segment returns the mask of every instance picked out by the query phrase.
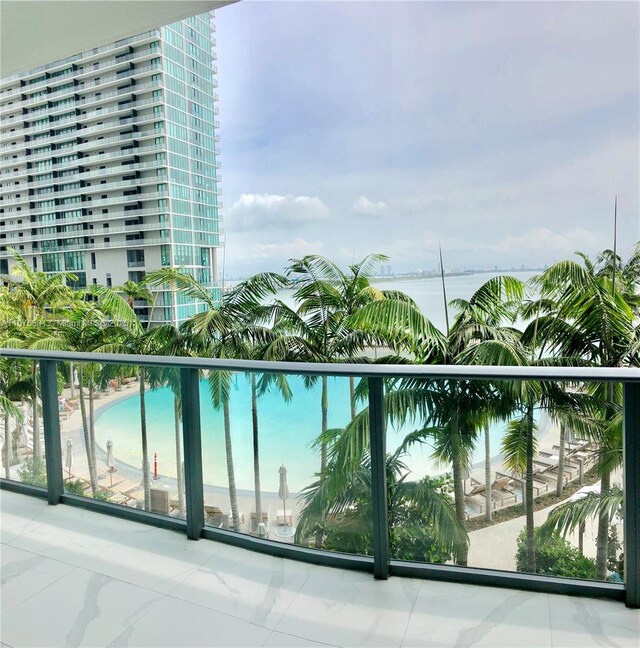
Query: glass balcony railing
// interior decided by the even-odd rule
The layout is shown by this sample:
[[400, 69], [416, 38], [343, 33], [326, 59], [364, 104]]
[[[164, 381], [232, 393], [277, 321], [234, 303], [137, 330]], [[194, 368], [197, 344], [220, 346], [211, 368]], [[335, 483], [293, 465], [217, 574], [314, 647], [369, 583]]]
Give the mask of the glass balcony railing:
[[[190, 539], [207, 538], [267, 553], [322, 564], [370, 570], [378, 580], [393, 574], [532, 590], [623, 599], [629, 607], [640, 607], [640, 535], [640, 369], [537, 368], [285, 363], [1, 349], [6, 371], [33, 375], [37, 406], [26, 396], [5, 419], [1, 487], [47, 497], [50, 503], [77, 505], [162, 527], [183, 530]], [[613, 414], [617, 432], [606, 431], [591, 418], [577, 425], [574, 405], [592, 384], [611, 384], [625, 396]], [[499, 394], [503, 384], [516, 385], [527, 400], [518, 399], [491, 422], [473, 415]], [[165, 321], [169, 305], [148, 306], [148, 321]], [[540, 394], [563, 394], [555, 410]], [[188, 317], [194, 305], [177, 303], [178, 318]], [[549, 521], [560, 517], [562, 533], [550, 531]]]

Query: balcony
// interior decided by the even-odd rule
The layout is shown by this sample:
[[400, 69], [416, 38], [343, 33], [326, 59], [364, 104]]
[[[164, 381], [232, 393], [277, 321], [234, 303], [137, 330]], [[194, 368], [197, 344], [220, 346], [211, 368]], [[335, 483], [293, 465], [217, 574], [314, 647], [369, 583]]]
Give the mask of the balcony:
[[[567, 629], [568, 617], [576, 623], [575, 612], [559, 613], [565, 609], [609, 610], [620, 618], [615, 635], [623, 644], [637, 639], [637, 616], [626, 616], [622, 605], [609, 602], [572, 601], [554, 595], [565, 594], [624, 600], [628, 607], [640, 607], [637, 497], [640, 445], [637, 429], [640, 407], [640, 370], [612, 369], [312, 364], [33, 351], [4, 349], [0, 356], [18, 361], [38, 360], [44, 425], [36, 437], [26, 432], [23, 458], [2, 471], [1, 488], [137, 522], [181, 532], [192, 540], [203, 538], [217, 542], [202, 551], [228, 553], [219, 543], [268, 555], [243, 554], [228, 570], [242, 578], [273, 581], [273, 574], [256, 567], [283, 558], [298, 561], [281, 563], [285, 580], [298, 569], [324, 573], [327, 566], [372, 573], [376, 579], [410, 576], [426, 579], [375, 584], [365, 576], [341, 571], [332, 584], [337, 593], [317, 592], [330, 606], [359, 605], [371, 594], [380, 605], [375, 615], [407, 613], [364, 630], [375, 633], [395, 632], [398, 625], [411, 629], [411, 611], [423, 595], [433, 604], [422, 609], [476, 620], [463, 628], [482, 635], [496, 631], [512, 613], [525, 633], [546, 629], [544, 637], [525, 635], [534, 645], [550, 645], [549, 628]], [[452, 555], [406, 554], [396, 539], [412, 528], [408, 513], [422, 505], [417, 500], [398, 517], [398, 486], [405, 480], [421, 479], [419, 474], [397, 481], [389, 467], [397, 440], [386, 423], [385, 404], [395, 381], [402, 377], [438, 383], [470, 385], [474, 380], [492, 381], [515, 380], [580, 383], [611, 381], [624, 385], [624, 465], [620, 476], [625, 492], [623, 547], [625, 563], [624, 583], [542, 575], [515, 569], [517, 518], [468, 532], [468, 567], [457, 564]], [[326, 376], [334, 413], [342, 407], [348, 413], [349, 375], [366, 379], [366, 394], [359, 417], [367, 431], [362, 440], [362, 475], [354, 484], [347, 480], [338, 492], [348, 495], [338, 507], [324, 511], [320, 536], [314, 511], [302, 496], [317, 477], [321, 451], [305, 439], [310, 412], [320, 407], [319, 388], [309, 393], [307, 377]], [[261, 398], [261, 505], [257, 504], [253, 473], [250, 406], [250, 378], [264, 372], [286, 374], [295, 397], [283, 410], [276, 393]], [[57, 399], [60, 362], [73, 362], [85, 387], [83, 399], [93, 392], [96, 406], [95, 473], [90, 468], [78, 409], [60, 410]], [[230, 381], [229, 413], [234, 442], [236, 490], [227, 489], [221, 413], [210, 400], [208, 379], [223, 370]], [[139, 448], [139, 379], [163, 367], [164, 388], [153, 379], [145, 389], [148, 414], [155, 422], [147, 428], [149, 455], [142, 457]], [[117, 550], [114, 558], [97, 546], [91, 555], [109, 563], [109, 569], [137, 569], [143, 578], [158, 579], [158, 569], [145, 570], [134, 554], [125, 560]], [[193, 588], [220, 587], [232, 597], [239, 591], [215, 573], [226, 568], [217, 566], [194, 578]], [[52, 544], [47, 555], [55, 559], [73, 550], [66, 542], [35, 531], [40, 542]], [[301, 605], [293, 615], [300, 623], [290, 634], [317, 639]], [[24, 462], [29, 452], [47, 460], [36, 483]], [[512, 502], [505, 503], [497, 485], [492, 496], [497, 509], [523, 502], [513, 479]], [[505, 587], [530, 592], [498, 595], [495, 589], [473, 590], [474, 585]], [[506, 596], [495, 623], [485, 624], [499, 596]], [[402, 454], [412, 473], [425, 457]], [[147, 550], [164, 536], [157, 530], [139, 535], [148, 539]], [[420, 527], [428, 535], [435, 532], [426, 509]], [[318, 615], [318, 627], [335, 622], [334, 613]], [[346, 634], [360, 632], [359, 624], [345, 622], [340, 624]], [[584, 444], [570, 452], [585, 458], [592, 452]], [[107, 370], [125, 364], [132, 379], [122, 381], [123, 372]], [[566, 482], [570, 484], [574, 458], [566, 458]], [[282, 465], [286, 463], [290, 488], [282, 486]], [[175, 428], [174, 407], [181, 407], [181, 427]], [[415, 645], [426, 630], [416, 621]], [[338, 645], [350, 645], [356, 635], [338, 640]], [[120, 520], [96, 522], [114, 529]], [[112, 532], [98, 537], [97, 545], [116, 535]], [[513, 628], [508, 643], [520, 642]], [[541, 595], [539, 610], [528, 608]], [[592, 531], [587, 525], [585, 556]], [[250, 583], [240, 591], [252, 597]], [[81, 525], [73, 533], [88, 533]]]
[[[2, 639], [10, 645], [64, 645], [72, 635], [80, 645], [193, 646], [199, 641], [208, 646], [302, 646], [306, 645], [369, 646], [454, 646], [462, 638], [491, 646], [531, 644], [536, 646], [637, 645], [637, 613], [611, 601], [579, 599], [541, 593], [519, 593], [510, 590], [396, 577], [386, 582], [375, 581], [366, 573], [313, 565], [250, 552], [219, 543], [185, 541], [182, 534], [167, 530], [141, 528], [137, 523], [67, 506], [50, 507], [43, 499], [3, 491], [0, 502], [3, 570]], [[94, 593], [100, 605], [98, 613], [86, 615], [85, 591]]]

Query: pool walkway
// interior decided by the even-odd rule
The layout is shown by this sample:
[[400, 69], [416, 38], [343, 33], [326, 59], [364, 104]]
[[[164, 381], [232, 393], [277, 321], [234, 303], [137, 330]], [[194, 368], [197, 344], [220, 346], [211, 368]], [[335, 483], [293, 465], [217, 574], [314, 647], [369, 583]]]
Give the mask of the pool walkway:
[[577, 598], [395, 577], [387, 581], [376, 581], [368, 574], [329, 568], [275, 558], [208, 541], [189, 542], [183, 535], [64, 505], [54, 507], [37, 498], [0, 491], [0, 547], [1, 567], [0, 642], [8, 647], [35, 646], [155, 646], [495, 646], [638, 646], [640, 614], [615, 601]]

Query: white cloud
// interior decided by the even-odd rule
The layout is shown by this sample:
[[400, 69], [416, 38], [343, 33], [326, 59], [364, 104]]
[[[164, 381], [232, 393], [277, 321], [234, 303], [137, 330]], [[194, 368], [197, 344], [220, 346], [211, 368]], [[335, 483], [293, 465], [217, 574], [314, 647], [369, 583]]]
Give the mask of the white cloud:
[[384, 202], [373, 202], [364, 196], [360, 196], [354, 203], [352, 207], [353, 211], [358, 215], [379, 217], [384, 215], [387, 210], [387, 204]]
[[298, 238], [290, 242], [278, 243], [259, 243], [253, 246], [251, 252], [251, 256], [255, 258], [263, 258], [278, 259], [294, 257], [300, 257], [308, 254], [317, 253], [322, 249], [322, 245], [319, 241], [314, 242], [310, 242], [302, 238]]
[[280, 230], [325, 220], [329, 215], [329, 210], [320, 198], [316, 197], [272, 194], [242, 194], [226, 213], [225, 220], [229, 229], [238, 231], [257, 230]]
[[236, 241], [227, 246], [227, 252], [234, 261], [248, 261], [254, 259], [270, 260], [275, 266], [271, 265], [267, 266], [271, 269], [286, 260], [293, 257], [301, 257], [308, 254], [321, 253], [323, 248], [322, 243], [318, 241], [308, 241], [303, 238], [297, 238], [291, 241], [244, 244], [240, 241]]
[[536, 251], [570, 255], [577, 250], [591, 250], [599, 244], [598, 239], [590, 232], [581, 228], [572, 229], [563, 234], [556, 233], [547, 228], [536, 228], [518, 236], [507, 236], [488, 248], [498, 252], [512, 253]]

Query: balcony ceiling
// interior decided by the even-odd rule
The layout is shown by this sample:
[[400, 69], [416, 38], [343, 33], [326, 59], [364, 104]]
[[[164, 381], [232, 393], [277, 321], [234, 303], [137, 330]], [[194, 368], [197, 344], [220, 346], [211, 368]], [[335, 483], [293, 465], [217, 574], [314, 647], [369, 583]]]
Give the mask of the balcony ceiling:
[[67, 0], [49, 1], [1, 0], [0, 5], [0, 79], [60, 59], [168, 24], [184, 18], [218, 8], [238, 0]]

